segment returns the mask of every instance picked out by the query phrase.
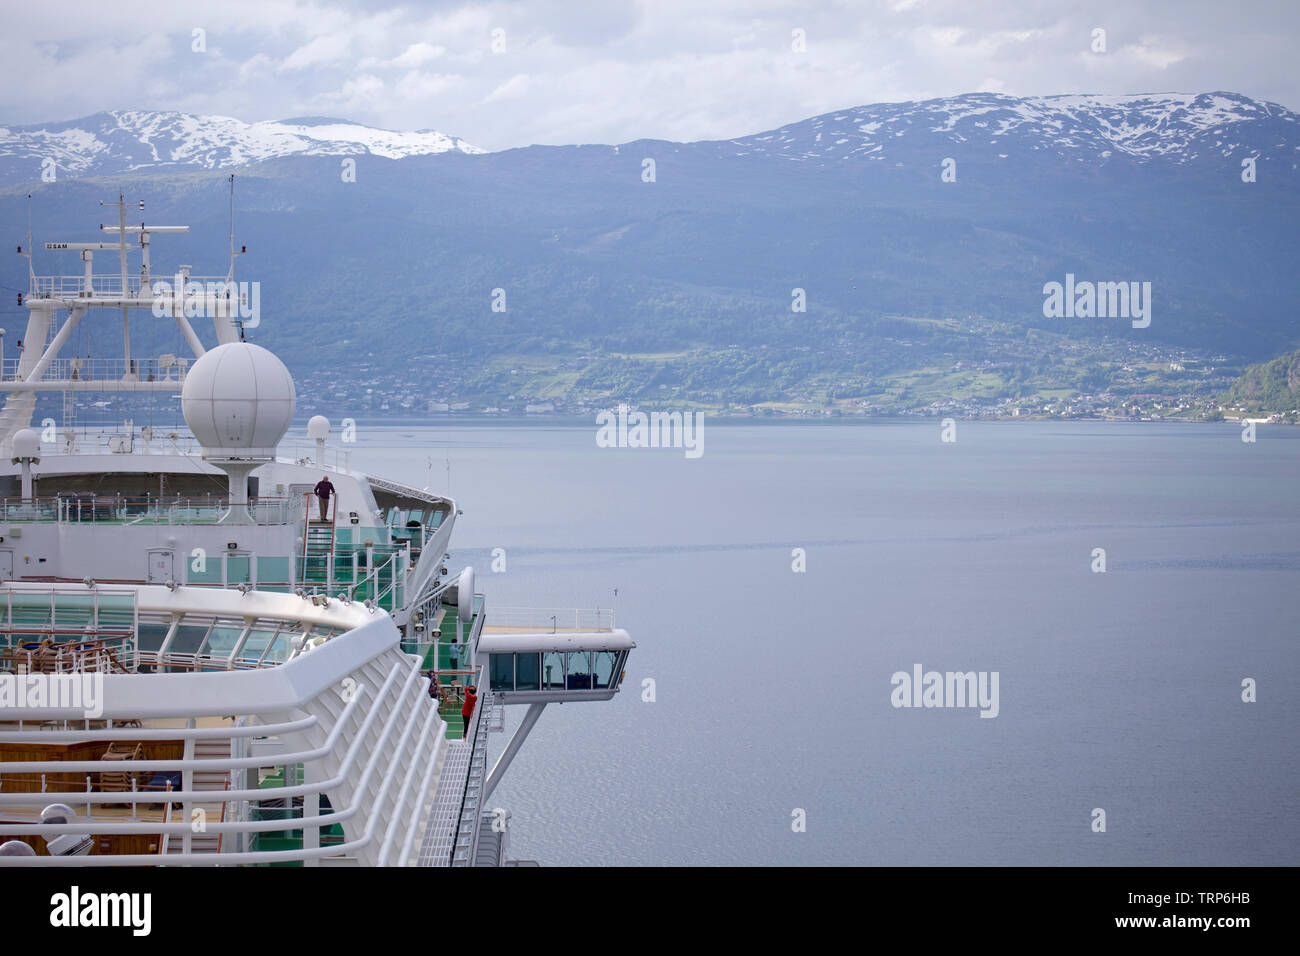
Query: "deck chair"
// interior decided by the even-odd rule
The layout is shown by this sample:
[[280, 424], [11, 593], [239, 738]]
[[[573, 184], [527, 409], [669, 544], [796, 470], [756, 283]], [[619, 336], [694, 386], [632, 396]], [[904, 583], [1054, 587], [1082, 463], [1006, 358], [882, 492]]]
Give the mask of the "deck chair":
[[[132, 784], [137, 778], [136, 772], [104, 770], [99, 773], [99, 788], [101, 792], [129, 792], [133, 789]], [[100, 759], [105, 762], [110, 761], [143, 760], [143, 746], [139, 743], [123, 743], [112, 743]]]

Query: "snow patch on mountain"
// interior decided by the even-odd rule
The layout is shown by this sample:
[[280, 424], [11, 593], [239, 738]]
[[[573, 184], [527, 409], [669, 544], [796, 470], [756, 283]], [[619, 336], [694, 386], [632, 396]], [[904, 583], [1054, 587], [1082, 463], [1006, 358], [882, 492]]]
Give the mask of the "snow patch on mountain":
[[0, 157], [34, 162], [32, 179], [38, 178], [41, 163], [52, 158], [59, 173], [78, 175], [108, 175], [154, 168], [185, 167], [212, 169], [239, 167], [291, 155], [370, 155], [393, 159], [453, 152], [477, 154], [485, 151], [456, 137], [434, 130], [401, 132], [379, 129], [325, 117], [300, 117], [289, 120], [249, 123], [230, 117], [176, 112], [123, 110], [106, 112], [70, 122], [25, 126], [0, 127]]
[[[1229, 155], [1245, 137], [1233, 134], [1244, 125], [1274, 122], [1295, 127], [1300, 117], [1276, 104], [1257, 101], [1235, 93], [1172, 93], [1124, 96], [1086, 94], [1020, 98], [1002, 94], [980, 93], [916, 102], [874, 104], [830, 113], [762, 133], [727, 141], [739, 155], [768, 154], [794, 160], [841, 158], [850, 155], [870, 156], [901, 142], [906, 132], [924, 130], [956, 145], [1009, 145], [1036, 150], [1052, 150], [1064, 155], [1094, 154], [1106, 158], [1121, 154], [1140, 161], [1163, 156], [1180, 163], [1194, 159], [1203, 150]], [[1292, 139], [1300, 132], [1283, 127]]]

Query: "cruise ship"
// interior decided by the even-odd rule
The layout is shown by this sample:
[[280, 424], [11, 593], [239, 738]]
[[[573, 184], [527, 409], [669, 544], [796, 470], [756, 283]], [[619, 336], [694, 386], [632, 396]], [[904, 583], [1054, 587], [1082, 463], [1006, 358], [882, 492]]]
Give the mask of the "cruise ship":
[[[285, 441], [297, 408], [294, 381], [279, 357], [249, 340], [249, 284], [235, 281], [236, 246], [225, 277], [191, 276], [189, 265], [156, 275], [150, 260], [154, 243], [189, 227], [127, 222], [143, 206], [117, 197], [114, 219], [92, 242], [46, 241], [41, 260], [81, 259], [79, 272], [38, 276], [28, 236], [25, 333], [0, 364], [0, 615], [0, 866], [462, 866], [527, 864], [510, 857], [511, 814], [490, 798], [548, 703], [611, 700], [619, 691], [632, 642], [609, 610], [488, 609], [471, 567], [450, 571], [451, 536], [460, 512], [452, 498], [366, 472], [347, 430], [315, 415], [299, 448]], [[120, 425], [88, 430], [71, 423], [80, 398], [91, 392], [179, 395], [184, 427]], [[132, 355], [130, 328], [137, 322], [174, 323], [190, 354]], [[67, 355], [74, 332], [90, 323], [115, 331], [121, 317], [122, 355]], [[65, 419], [34, 419], [40, 395], [61, 392]], [[527, 708], [507, 741], [505, 707]], [[96, 272], [96, 253], [117, 268]]]

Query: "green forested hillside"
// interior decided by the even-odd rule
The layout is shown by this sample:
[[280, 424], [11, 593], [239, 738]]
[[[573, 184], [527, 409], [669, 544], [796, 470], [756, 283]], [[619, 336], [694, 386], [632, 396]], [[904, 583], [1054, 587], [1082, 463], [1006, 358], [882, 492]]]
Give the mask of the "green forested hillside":
[[1300, 350], [1247, 368], [1226, 396], [1225, 404], [1234, 407], [1239, 406], [1249, 412], [1276, 414], [1295, 413], [1300, 407]]

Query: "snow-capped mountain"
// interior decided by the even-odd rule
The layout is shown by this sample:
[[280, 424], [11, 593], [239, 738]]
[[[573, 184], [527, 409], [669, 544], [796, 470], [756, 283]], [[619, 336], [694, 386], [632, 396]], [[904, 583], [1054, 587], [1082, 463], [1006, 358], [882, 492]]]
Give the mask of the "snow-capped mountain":
[[[1157, 161], [1191, 167], [1236, 164], [1246, 157], [1275, 162], [1289, 173], [1300, 163], [1300, 116], [1281, 106], [1230, 92], [1195, 94], [1170, 93], [1126, 96], [1070, 95], [1020, 98], [1001, 94], [977, 93], [927, 101], [873, 104], [837, 111], [733, 140], [672, 145], [677, 153], [720, 157], [766, 157], [822, 166], [855, 160], [879, 166], [931, 169], [942, 156], [995, 163], [1024, 160], [1046, 171], [1065, 165], [1101, 168], [1119, 161], [1142, 165]], [[296, 156], [374, 156], [397, 159], [451, 152], [479, 155], [485, 151], [458, 138], [432, 130], [401, 132], [374, 128], [339, 119], [312, 117], [250, 123], [227, 117], [153, 111], [111, 111], [69, 122], [0, 128], [0, 186], [39, 181], [51, 163], [59, 179], [190, 169], [219, 170]]]
[[7, 172], [30, 166], [29, 180], [39, 180], [43, 164], [52, 159], [58, 176], [72, 178], [181, 168], [216, 169], [241, 167], [271, 159], [297, 155], [373, 155], [392, 159], [449, 152], [480, 153], [484, 151], [454, 136], [431, 130], [396, 132], [364, 126], [338, 119], [310, 117], [251, 123], [228, 117], [157, 111], [111, 111], [68, 122], [27, 126], [0, 127], [0, 160]]
[[1128, 96], [1072, 95], [1021, 98], [998, 94], [980, 93], [916, 102], [874, 104], [828, 113], [777, 129], [717, 144], [739, 155], [771, 155], [793, 160], [840, 160], [857, 157], [875, 161], [907, 160], [919, 146], [931, 155], [938, 146], [966, 147], [1008, 159], [1024, 149], [1084, 162], [1105, 161], [1116, 155], [1139, 161], [1162, 158], [1184, 165], [1203, 158], [1257, 155], [1261, 149], [1294, 153], [1300, 149], [1300, 116], [1275, 103], [1257, 101], [1238, 94], [1217, 92], [1200, 94], [1172, 93]]
[[[195, 232], [157, 250], [155, 262], [225, 265], [229, 215], [224, 169], [250, 163], [238, 191], [237, 241], [250, 249], [240, 273], [263, 283], [264, 341], [310, 363], [321, 356], [314, 331], [325, 314], [339, 324], [339, 342], [431, 342], [429, 349], [498, 349], [502, 355], [562, 348], [660, 354], [688, 344], [784, 350], [779, 374], [735, 357], [734, 373], [766, 383], [827, 361], [814, 357], [878, 332], [903, 342], [891, 353], [865, 351], [855, 375], [872, 376], [910, 350], [945, 348], [951, 332], [912, 321], [945, 318], [966, 328], [951, 346], [964, 359], [1007, 364], [1007, 355], [982, 338], [982, 321], [1086, 339], [1121, 335], [1200, 351], [1266, 357], [1300, 348], [1293, 304], [1300, 298], [1300, 180], [1296, 113], [1241, 96], [1214, 94], [1018, 99], [986, 94], [840, 110], [751, 137], [688, 143], [642, 140], [620, 145], [519, 148], [466, 156], [464, 145], [436, 134], [387, 133], [335, 121], [301, 119], [263, 125], [168, 114], [113, 114], [88, 122], [8, 130], [0, 142], [0, 247], [26, 245], [30, 194], [34, 244], [86, 237], [86, 207], [120, 184], [159, 221], [191, 224]], [[1090, 282], [1151, 282], [1156, 304], [1150, 328], [1080, 318], [1071, 323], [1043, 316], [1043, 287], [1071, 275]], [[366, 161], [356, 188], [341, 188], [339, 155], [368, 152], [410, 158]], [[0, 286], [25, 289], [27, 260], [0, 256]], [[81, 265], [62, 252], [40, 249], [37, 271], [74, 273]], [[57, 182], [40, 183], [40, 159], [54, 142], [62, 149]], [[509, 284], [511, 310], [500, 317], [490, 313], [490, 290]], [[77, 180], [119, 169], [136, 171], [94, 189]], [[590, 380], [624, 384], [621, 370], [601, 365]], [[808, 312], [791, 312], [792, 288], [807, 292]], [[355, 307], [339, 310], [339, 290], [349, 290]], [[956, 179], [941, 178], [948, 157], [956, 161]], [[654, 180], [643, 178], [647, 158], [656, 160]]]

